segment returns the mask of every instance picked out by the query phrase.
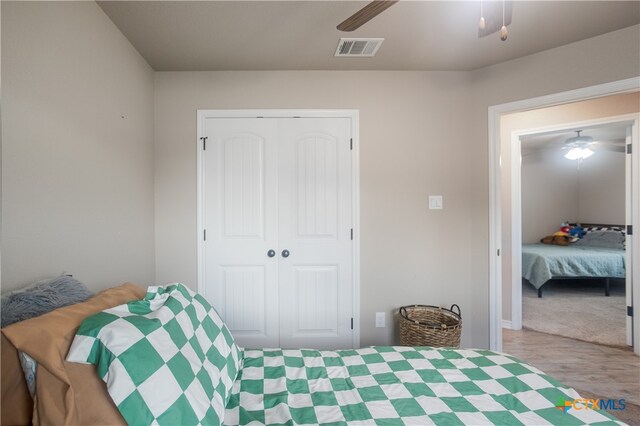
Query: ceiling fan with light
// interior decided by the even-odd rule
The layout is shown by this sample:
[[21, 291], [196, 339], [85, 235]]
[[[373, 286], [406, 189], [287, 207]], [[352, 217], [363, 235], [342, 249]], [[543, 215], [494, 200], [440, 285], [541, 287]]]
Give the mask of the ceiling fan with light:
[[593, 155], [595, 150], [601, 149], [618, 152], [624, 152], [624, 141], [595, 141], [593, 137], [584, 135], [581, 135], [582, 130], [576, 130], [576, 136], [565, 139], [562, 149], [567, 151], [564, 157], [570, 160], [583, 160]]
[[[478, 39], [500, 31], [500, 36], [503, 41], [507, 39], [507, 26], [511, 24], [513, 0], [491, 1], [480, 0], [480, 20], [478, 26]], [[398, 2], [398, 0], [374, 0], [336, 26], [339, 31], [351, 32], [357, 29], [384, 11]]]

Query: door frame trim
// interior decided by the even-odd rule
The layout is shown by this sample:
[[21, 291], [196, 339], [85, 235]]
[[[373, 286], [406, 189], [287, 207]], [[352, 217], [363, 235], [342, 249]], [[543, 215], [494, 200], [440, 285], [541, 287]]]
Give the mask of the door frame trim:
[[[502, 181], [500, 161], [500, 117], [506, 114], [570, 103], [616, 94], [640, 90], [640, 75], [627, 79], [590, 86], [568, 91], [491, 106], [488, 107], [488, 143], [489, 187], [489, 242], [488, 247], [489, 269], [489, 346], [491, 350], [502, 351], [502, 261], [500, 254], [502, 234], [501, 199]], [[634, 331], [634, 342], [640, 342], [640, 315], [635, 314], [633, 319]], [[637, 310], [640, 305], [640, 294], [633, 294], [633, 303]], [[640, 249], [634, 253], [634, 265], [640, 265]], [[640, 232], [634, 236], [634, 247], [640, 247]], [[633, 219], [636, 226], [640, 221], [640, 214], [636, 209]], [[634, 272], [634, 279], [640, 279], [638, 268]], [[634, 159], [639, 155], [635, 153]]]
[[205, 272], [203, 259], [204, 255], [204, 229], [202, 216], [204, 183], [203, 178], [203, 138], [205, 128], [204, 123], [207, 118], [347, 118], [351, 120], [351, 137], [353, 141], [352, 170], [352, 219], [354, 236], [353, 237], [353, 257], [352, 261], [353, 277], [353, 326], [352, 343], [354, 348], [360, 348], [360, 231], [360, 182], [359, 143], [359, 110], [351, 109], [237, 109], [230, 110], [210, 109], [197, 109], [197, 118], [196, 158], [197, 174], [197, 274], [198, 292], [202, 293], [204, 289]]

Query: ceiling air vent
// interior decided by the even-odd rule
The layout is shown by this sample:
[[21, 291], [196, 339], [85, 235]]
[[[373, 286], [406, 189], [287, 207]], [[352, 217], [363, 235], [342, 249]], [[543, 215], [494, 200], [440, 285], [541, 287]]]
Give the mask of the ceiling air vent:
[[339, 57], [373, 57], [376, 53], [384, 40], [384, 38], [341, 38], [338, 45], [334, 56]]

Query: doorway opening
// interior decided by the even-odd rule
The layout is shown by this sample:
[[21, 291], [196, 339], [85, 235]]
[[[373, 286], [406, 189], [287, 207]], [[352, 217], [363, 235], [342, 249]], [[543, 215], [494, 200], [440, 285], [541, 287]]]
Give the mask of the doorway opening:
[[[626, 311], [626, 306], [632, 306], [632, 280], [627, 280], [626, 267], [633, 249], [631, 235], [627, 241], [626, 224], [630, 222], [631, 168], [627, 146], [631, 145], [632, 120], [622, 117], [580, 123], [539, 133], [530, 131], [516, 132], [517, 141], [512, 141], [512, 199], [511, 222], [511, 270], [503, 265], [505, 275], [504, 286], [512, 289], [503, 293], [504, 297], [510, 294], [512, 300], [504, 304], [512, 309], [503, 313], [504, 327], [517, 330], [522, 328], [593, 343], [624, 348], [632, 345], [632, 322]], [[636, 99], [637, 95], [620, 95], [596, 102], [618, 102], [621, 96]], [[575, 155], [583, 150], [587, 150], [584, 157]], [[583, 135], [576, 144], [577, 131]], [[508, 115], [503, 122], [509, 128]], [[576, 109], [575, 104], [564, 107]]]
[[[508, 210], [506, 215], [502, 206], [520, 207], [520, 200], [511, 198], [512, 188], [513, 169], [507, 165], [513, 162], [519, 165], [519, 151], [515, 161], [512, 146], [520, 147], [519, 140], [521, 135], [538, 133], [582, 126], [587, 119], [561, 119], [558, 115], [554, 124], [520, 127], [520, 134], [515, 131], [508, 131], [505, 138], [501, 124], [502, 118], [507, 115], [527, 111], [536, 112], [545, 108], [599, 99], [612, 95], [637, 92], [640, 88], [640, 81], [636, 78], [510, 103], [489, 107], [490, 219], [490, 348], [494, 350], [502, 350], [502, 333], [504, 301], [513, 301], [512, 297], [503, 297], [503, 292], [511, 290], [512, 286], [503, 286], [503, 279], [512, 277], [516, 273], [505, 274], [502, 266], [513, 267], [511, 259], [513, 245], [519, 245], [521, 238], [519, 227], [513, 227], [512, 215]], [[639, 271], [640, 262], [639, 237], [637, 232], [627, 238], [632, 248], [629, 252], [627, 271], [633, 285], [633, 291], [631, 295], [631, 314], [633, 305], [640, 306], [640, 292], [636, 289], [640, 282]], [[589, 124], [593, 125], [616, 121], [627, 121], [630, 126], [630, 146], [638, 146], [638, 113], [637, 108], [626, 114], [611, 114], [599, 123], [593, 118]], [[630, 212], [627, 225], [639, 224], [640, 197], [638, 185], [631, 188]], [[638, 171], [639, 160], [638, 149], [632, 149], [629, 159], [632, 172], [631, 181], [636, 182], [640, 181]], [[638, 315], [631, 318], [633, 334], [634, 351], [640, 355], [640, 326]], [[511, 327], [520, 328], [517, 314], [512, 319]], [[521, 271], [516, 271], [519, 285], [515, 291], [521, 290]], [[502, 245], [504, 241], [511, 242], [511, 246]], [[510, 306], [517, 311], [519, 306]], [[514, 179], [519, 179], [519, 171]], [[513, 243], [514, 236], [517, 244]]]

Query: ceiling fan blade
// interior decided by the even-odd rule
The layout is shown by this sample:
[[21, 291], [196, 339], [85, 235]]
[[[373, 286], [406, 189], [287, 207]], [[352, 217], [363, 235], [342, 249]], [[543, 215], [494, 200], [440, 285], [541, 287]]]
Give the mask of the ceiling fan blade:
[[626, 139], [612, 139], [608, 140], [599, 140], [595, 142], [596, 144], [607, 145], [614, 145], [622, 147], [624, 147], [626, 143]]
[[595, 147], [590, 147], [591, 149], [604, 151], [608, 151], [624, 153], [626, 152], [626, 148], [623, 146], [604, 144], [601, 144], [597, 145], [593, 146]]
[[[478, 38], [484, 37], [499, 31], [503, 24], [503, 1], [484, 1], [483, 6], [483, 12], [485, 21], [485, 25], [484, 29], [478, 29]], [[513, 1], [504, 1], [504, 25], [507, 26], [511, 24], [512, 17]]]
[[616, 152], [625, 153], [626, 151], [625, 140], [612, 140], [608, 141], [599, 141], [592, 144], [592, 145], [588, 147], [594, 150], [599, 150]]
[[345, 20], [336, 27], [338, 30], [348, 32], [355, 30], [366, 23], [391, 6], [398, 2], [398, 0], [375, 0], [373, 1]]

